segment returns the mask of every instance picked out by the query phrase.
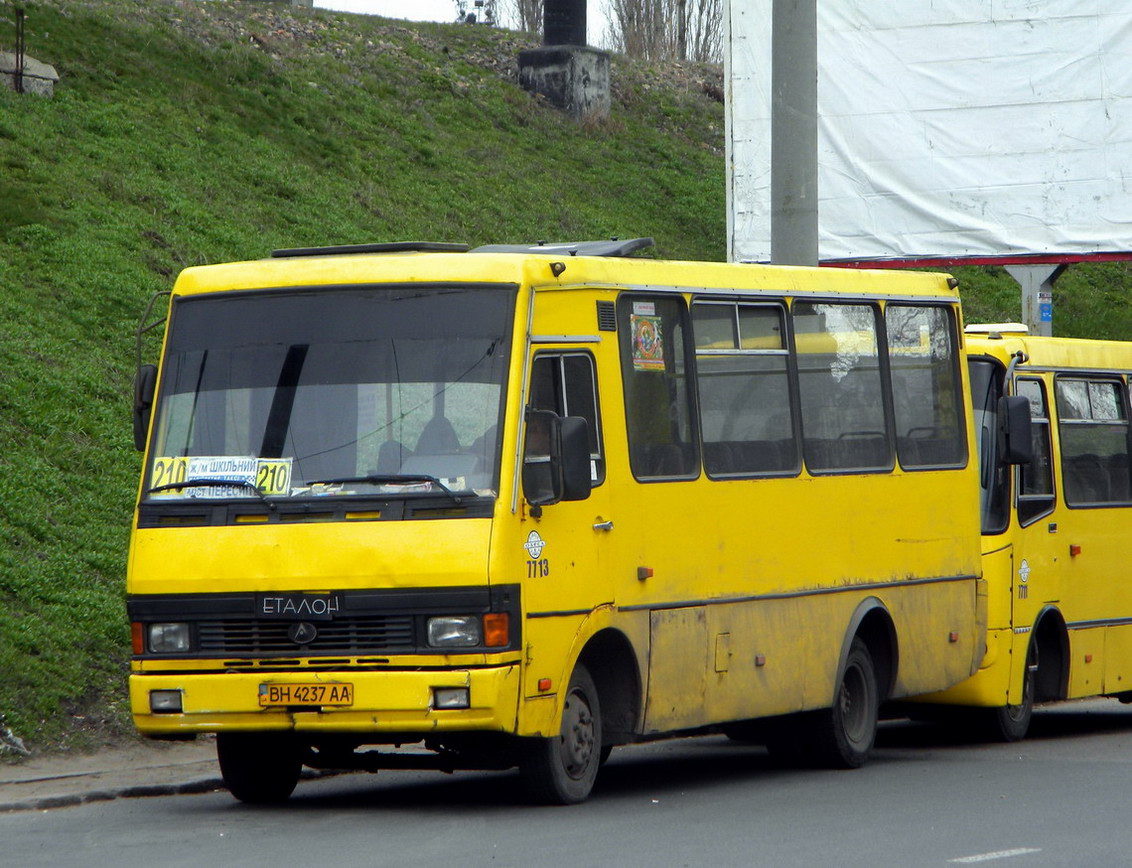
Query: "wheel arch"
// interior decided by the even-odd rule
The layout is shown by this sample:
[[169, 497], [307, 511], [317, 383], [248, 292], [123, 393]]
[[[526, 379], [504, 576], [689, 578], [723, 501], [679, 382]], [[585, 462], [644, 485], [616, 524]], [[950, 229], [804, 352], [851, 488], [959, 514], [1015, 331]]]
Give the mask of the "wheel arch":
[[642, 681], [638, 662], [631, 643], [625, 634], [614, 628], [607, 627], [590, 636], [576, 661], [586, 667], [597, 689], [603, 724], [603, 741], [610, 745], [632, 741], [639, 730], [643, 711], [642, 692]]
[[881, 600], [875, 597], [869, 597], [858, 604], [849, 622], [843, 638], [835, 684], [840, 684], [854, 638], [860, 638], [865, 644], [872, 660], [880, 701], [885, 701], [891, 694], [895, 685], [899, 661], [899, 647], [893, 618]]
[[1040, 702], [1065, 699], [1068, 695], [1070, 654], [1068, 628], [1062, 613], [1055, 606], [1047, 606], [1038, 614], [1031, 632], [1030, 644], [1037, 649], [1038, 667], [1034, 684], [1034, 702]]

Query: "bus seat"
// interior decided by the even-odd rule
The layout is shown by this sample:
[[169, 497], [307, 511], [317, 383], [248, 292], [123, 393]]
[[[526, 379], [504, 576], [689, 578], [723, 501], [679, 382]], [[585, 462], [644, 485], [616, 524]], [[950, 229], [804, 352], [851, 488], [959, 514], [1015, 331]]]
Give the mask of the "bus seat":
[[400, 472], [404, 460], [413, 454], [397, 440], [386, 440], [380, 445], [377, 456], [376, 469], [376, 474], [396, 474]]
[[1108, 471], [1102, 464], [1098, 456], [1091, 454], [1084, 454], [1071, 457], [1064, 467], [1066, 498], [1069, 502], [1087, 503], [1106, 502], [1110, 500], [1108, 488]]
[[1126, 502], [1132, 499], [1132, 481], [1130, 477], [1129, 456], [1125, 453], [1118, 453], [1111, 456], [1108, 460], [1110, 491], [1113, 500]]
[[426, 424], [417, 442], [415, 453], [420, 454], [432, 455], [458, 453], [461, 449], [459, 441], [451, 422], [445, 416], [434, 416]]
[[722, 442], [707, 442], [703, 443], [705, 469], [710, 473], [717, 474], [725, 474], [734, 471], [730, 444]]
[[645, 444], [634, 448], [632, 455], [633, 473], [640, 478], [684, 476], [689, 473], [690, 463], [686, 459], [685, 451], [687, 447], [674, 444]]

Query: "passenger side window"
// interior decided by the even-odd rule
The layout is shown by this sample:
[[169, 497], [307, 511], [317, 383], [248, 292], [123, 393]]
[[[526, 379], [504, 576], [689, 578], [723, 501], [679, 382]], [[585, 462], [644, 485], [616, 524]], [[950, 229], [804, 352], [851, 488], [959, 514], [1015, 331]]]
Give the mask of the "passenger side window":
[[1020, 523], [1024, 525], [1030, 523], [1039, 517], [1052, 511], [1054, 502], [1050, 437], [1050, 423], [1044, 386], [1041, 380], [1018, 378], [1015, 385], [1015, 393], [1028, 399], [1030, 403], [1032, 423], [1032, 461], [1028, 464], [1018, 466], [1017, 510]]
[[551, 411], [561, 416], [579, 416], [586, 419], [589, 437], [591, 485], [598, 485], [604, 480], [605, 471], [594, 361], [588, 353], [581, 352], [539, 353], [532, 364], [528, 405], [533, 409]]
[[801, 464], [795, 432], [793, 404], [788, 376], [788, 353], [783, 306], [777, 305], [739, 304], [721, 301], [704, 301], [694, 304], [692, 310], [704, 467], [710, 477], [726, 477], [797, 472]]
[[693, 424], [686, 355], [687, 312], [682, 298], [667, 296], [648, 297], [625, 294], [619, 298], [617, 310], [630, 462], [634, 477], [645, 480], [671, 478], [693, 479], [699, 474], [699, 459], [696, 432]]
[[805, 461], [808, 469], [816, 473], [891, 469], [894, 462], [884, 403], [884, 390], [877, 334], [877, 311], [874, 305], [794, 302], [793, 317], [797, 355]]
[[1065, 502], [1071, 506], [1126, 502], [1130, 499], [1128, 421], [1123, 382], [1116, 379], [1083, 379], [1059, 377], [1055, 384]]
[[888, 304], [885, 313], [898, 457], [903, 468], [919, 468], [962, 465], [966, 458], [965, 420], [962, 409], [956, 333], [952, 311], [942, 306], [915, 306]]

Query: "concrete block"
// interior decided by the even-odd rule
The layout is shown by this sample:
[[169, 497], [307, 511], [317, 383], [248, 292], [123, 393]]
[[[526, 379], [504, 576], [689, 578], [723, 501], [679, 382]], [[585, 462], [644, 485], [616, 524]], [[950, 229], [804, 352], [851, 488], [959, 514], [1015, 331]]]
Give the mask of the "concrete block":
[[[59, 77], [54, 67], [24, 54], [22, 82], [24, 93], [50, 97], [54, 95], [54, 87]], [[9, 89], [16, 90], [16, 57], [15, 53], [0, 52], [0, 82]]]
[[610, 57], [608, 53], [585, 46], [553, 45], [522, 51], [519, 56], [519, 77], [521, 85], [530, 92], [542, 95], [552, 104], [577, 119], [590, 118], [604, 120], [610, 116]]

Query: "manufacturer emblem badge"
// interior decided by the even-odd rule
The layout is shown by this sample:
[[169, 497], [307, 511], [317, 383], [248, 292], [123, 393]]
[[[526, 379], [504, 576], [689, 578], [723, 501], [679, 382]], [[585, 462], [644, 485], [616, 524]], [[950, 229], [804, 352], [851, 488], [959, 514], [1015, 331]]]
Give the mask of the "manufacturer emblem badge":
[[524, 547], [532, 559], [538, 560], [546, 544], [537, 531], [532, 530], [529, 534], [525, 543]]
[[290, 625], [287, 632], [289, 639], [296, 644], [301, 645], [308, 645], [315, 640], [318, 634], [316, 627], [312, 624], [308, 622], [297, 622]]

